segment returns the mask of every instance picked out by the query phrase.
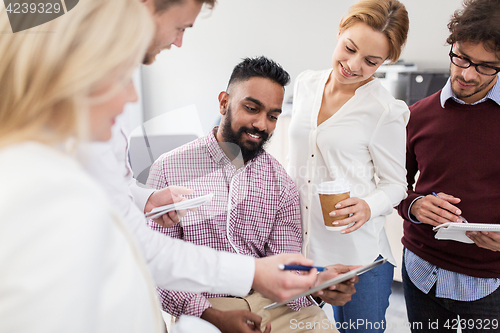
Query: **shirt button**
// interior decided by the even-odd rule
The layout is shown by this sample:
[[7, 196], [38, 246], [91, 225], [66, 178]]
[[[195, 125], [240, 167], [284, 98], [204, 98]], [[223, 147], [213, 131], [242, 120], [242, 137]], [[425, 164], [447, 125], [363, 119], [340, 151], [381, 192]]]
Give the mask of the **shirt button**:
[[307, 209], [308, 209], [308, 206], [304, 207]]
[[308, 184], [309, 183], [312, 181], [308, 180]]
[[311, 157], [314, 157], [314, 154], [312, 154]]
[[305, 234], [307, 235], [308, 233], [306, 230]]

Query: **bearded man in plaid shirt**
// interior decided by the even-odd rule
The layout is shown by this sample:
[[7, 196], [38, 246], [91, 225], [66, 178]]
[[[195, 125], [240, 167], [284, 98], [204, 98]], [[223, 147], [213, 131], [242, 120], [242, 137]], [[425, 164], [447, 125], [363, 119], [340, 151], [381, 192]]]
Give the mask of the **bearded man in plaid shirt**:
[[[208, 135], [161, 156], [151, 168], [147, 185], [157, 189], [177, 184], [194, 190], [193, 197], [214, 193], [212, 200], [201, 206], [194, 212], [188, 212], [179, 223], [170, 228], [164, 228], [150, 220], [150, 227], [170, 236], [223, 251], [243, 254], [259, 258], [286, 252], [293, 253], [300, 252], [302, 239], [298, 190], [279, 162], [262, 149], [274, 130], [280, 113], [284, 95], [284, 87], [290, 80], [288, 73], [275, 62], [263, 57], [245, 60], [236, 66], [229, 81], [227, 91], [219, 93], [221, 121]], [[183, 314], [201, 317], [215, 325], [223, 332], [249, 332], [246, 315], [249, 310], [263, 317], [263, 325], [273, 322], [273, 332], [301, 332], [300, 327], [309, 332], [337, 332], [313, 297], [300, 298], [282, 307], [266, 312], [262, 308], [272, 302], [256, 292], [242, 298], [207, 293], [199, 294], [158, 289], [164, 311], [178, 317]], [[339, 304], [345, 303], [355, 291], [352, 283], [348, 285], [339, 285], [334, 296], [325, 300]], [[329, 271], [350, 270], [337, 266]]]

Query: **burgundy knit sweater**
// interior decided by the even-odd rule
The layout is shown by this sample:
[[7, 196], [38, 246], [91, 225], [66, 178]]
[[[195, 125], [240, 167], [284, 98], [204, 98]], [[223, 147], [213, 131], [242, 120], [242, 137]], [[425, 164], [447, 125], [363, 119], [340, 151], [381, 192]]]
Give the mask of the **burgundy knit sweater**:
[[[500, 223], [500, 106], [490, 100], [473, 106], [460, 104], [450, 99], [446, 103], [444, 109], [440, 106], [440, 91], [410, 106], [411, 116], [407, 129], [408, 137], [407, 144], [408, 196], [398, 207], [399, 214], [404, 218], [404, 228], [403, 245], [423, 259], [441, 268], [472, 276], [486, 278], [500, 278], [500, 253], [480, 248], [474, 244], [467, 244], [453, 241], [435, 240], [432, 226], [425, 224], [416, 224], [410, 221], [408, 215], [408, 208], [416, 197], [434, 192], [443, 192], [460, 198], [461, 202], [455, 206], [461, 209], [463, 215], [470, 223]], [[414, 177], [418, 170], [420, 174], [413, 192]]]

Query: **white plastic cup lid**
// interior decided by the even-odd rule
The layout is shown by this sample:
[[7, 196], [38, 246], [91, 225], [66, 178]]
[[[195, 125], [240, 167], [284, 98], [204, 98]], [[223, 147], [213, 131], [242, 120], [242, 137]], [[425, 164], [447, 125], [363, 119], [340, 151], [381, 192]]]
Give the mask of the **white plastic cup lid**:
[[343, 193], [350, 192], [350, 186], [348, 181], [344, 178], [338, 178], [334, 181], [330, 181], [321, 183], [318, 186], [318, 194], [338, 194]]

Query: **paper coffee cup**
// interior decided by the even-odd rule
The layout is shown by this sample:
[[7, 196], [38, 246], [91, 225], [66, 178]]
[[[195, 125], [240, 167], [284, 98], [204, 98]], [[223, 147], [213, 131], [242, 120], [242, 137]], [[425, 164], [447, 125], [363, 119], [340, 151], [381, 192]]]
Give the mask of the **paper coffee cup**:
[[335, 206], [337, 203], [350, 197], [350, 188], [349, 184], [347, 180], [343, 178], [338, 178], [334, 181], [324, 182], [319, 184], [318, 189], [318, 193], [321, 205], [322, 211], [325, 227], [329, 230], [335, 231], [339, 231], [348, 227], [350, 225], [342, 226], [335, 226], [332, 224], [334, 221], [344, 219], [350, 215], [344, 215], [332, 217], [328, 214], [333, 211], [336, 210]]

